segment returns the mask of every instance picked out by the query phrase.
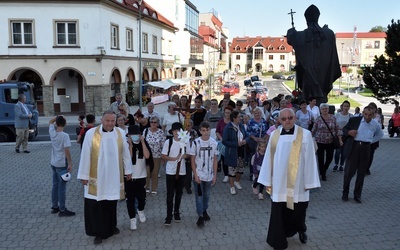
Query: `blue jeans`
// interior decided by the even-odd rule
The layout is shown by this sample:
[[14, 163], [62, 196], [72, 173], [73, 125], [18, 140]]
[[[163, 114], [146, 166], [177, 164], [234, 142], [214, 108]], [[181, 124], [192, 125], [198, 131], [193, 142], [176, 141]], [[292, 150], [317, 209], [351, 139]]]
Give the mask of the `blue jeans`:
[[[196, 209], [199, 216], [203, 216], [203, 212], [207, 210], [208, 209], [209, 199], [210, 199], [211, 187], [212, 181], [207, 182], [203, 181], [199, 184], [194, 181], [193, 182], [195, 195], [196, 205]], [[202, 196], [198, 196], [198, 189], [199, 185], [201, 188]]]
[[52, 197], [52, 208], [60, 208], [58, 209], [62, 212], [66, 210], [65, 204], [66, 196], [66, 183], [68, 182], [63, 181], [60, 174], [61, 172], [67, 170], [67, 167], [57, 167], [51, 166], [53, 172], [53, 176]]

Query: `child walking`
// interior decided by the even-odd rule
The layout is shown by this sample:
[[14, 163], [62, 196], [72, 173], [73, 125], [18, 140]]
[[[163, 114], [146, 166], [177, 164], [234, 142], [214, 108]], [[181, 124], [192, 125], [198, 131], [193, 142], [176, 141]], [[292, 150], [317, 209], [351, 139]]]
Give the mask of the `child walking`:
[[257, 151], [253, 156], [251, 159], [251, 165], [253, 169], [254, 180], [252, 185], [253, 189], [253, 193], [258, 195], [259, 200], [263, 200], [264, 198], [263, 193], [264, 185], [261, 184], [257, 182], [260, 171], [264, 157], [265, 151], [266, 153], [267, 142], [265, 141], [259, 141], [257, 145]]

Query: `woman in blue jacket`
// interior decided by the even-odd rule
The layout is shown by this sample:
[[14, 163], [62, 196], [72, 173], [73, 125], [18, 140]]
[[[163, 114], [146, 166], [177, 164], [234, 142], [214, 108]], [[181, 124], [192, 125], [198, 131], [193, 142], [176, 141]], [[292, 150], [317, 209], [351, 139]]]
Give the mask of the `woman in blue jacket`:
[[225, 164], [228, 165], [228, 173], [230, 185], [230, 192], [232, 195], [236, 194], [235, 186], [239, 190], [243, 188], [240, 184], [240, 179], [244, 169], [244, 164], [245, 148], [247, 136], [244, 126], [240, 122], [240, 116], [238, 111], [233, 111], [230, 115], [230, 123], [226, 125], [223, 131], [222, 143], [225, 145]]

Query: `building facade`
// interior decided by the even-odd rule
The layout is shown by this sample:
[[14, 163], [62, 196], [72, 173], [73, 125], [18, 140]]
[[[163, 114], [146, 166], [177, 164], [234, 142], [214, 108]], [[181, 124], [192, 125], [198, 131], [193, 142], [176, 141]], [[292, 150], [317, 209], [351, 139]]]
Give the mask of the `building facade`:
[[348, 32], [336, 33], [336, 43], [340, 65], [341, 63], [342, 72], [346, 72], [348, 68], [355, 68], [355, 69], [366, 66], [373, 66], [375, 56], [385, 55], [386, 32], [359, 32], [353, 31], [355, 32]]
[[[40, 114], [48, 116], [58, 113], [71, 112], [101, 114], [110, 104], [117, 91], [125, 95], [131, 89], [127, 98], [133, 101], [138, 92], [131, 90], [137, 85], [140, 73], [144, 82], [170, 78], [174, 78], [174, 65], [173, 44], [177, 29], [174, 24], [144, 1], [140, 7], [142, 17], [139, 22], [139, 2], [123, 0], [57, 1], [16, 1], [3, 1], [0, 5], [0, 31], [8, 38], [0, 41], [0, 78], [7, 80], [27, 81], [35, 84], [34, 92]], [[142, 43], [142, 66], [139, 70], [139, 37]], [[142, 34], [137, 33], [141, 24]]]
[[287, 42], [286, 37], [249, 37], [239, 37], [233, 38], [229, 51], [231, 59], [231, 69], [237, 73], [274, 72], [285, 72], [290, 71], [295, 64], [295, 57], [293, 49]]

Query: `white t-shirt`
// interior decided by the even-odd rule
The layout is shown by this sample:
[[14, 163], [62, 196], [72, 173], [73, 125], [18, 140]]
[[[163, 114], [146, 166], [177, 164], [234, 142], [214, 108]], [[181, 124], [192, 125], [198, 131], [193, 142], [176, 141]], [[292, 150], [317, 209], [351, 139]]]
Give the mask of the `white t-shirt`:
[[141, 159], [137, 158], [136, 160], [136, 164], [134, 166], [132, 163], [133, 170], [132, 175], [132, 179], [136, 179], [145, 178], [147, 177], [146, 163], [146, 159], [144, 157]]
[[217, 141], [210, 137], [208, 141], [204, 141], [199, 137], [193, 141], [192, 145], [189, 150], [187, 154], [197, 156], [195, 157], [196, 171], [198, 176], [201, 181], [212, 181], [215, 174], [213, 167], [214, 157], [218, 157]]
[[310, 111], [307, 110], [306, 114], [303, 113], [302, 110], [298, 110], [296, 113], [297, 124], [303, 128], [306, 129], [308, 129], [309, 124], [310, 123], [308, 122], [313, 120], [313, 117]]
[[51, 165], [55, 167], [65, 167], [66, 165], [66, 161], [65, 148], [69, 148], [71, 145], [70, 139], [68, 134], [64, 132], [58, 132], [55, 130], [55, 126], [54, 124], [50, 124], [49, 129], [49, 133], [52, 145], [51, 154]]
[[[177, 112], [173, 115], [169, 114], [171, 113], [166, 113], [164, 117], [162, 125], [164, 126], [165, 124], [166, 128], [166, 134], [170, 136], [172, 136], [173, 135], [168, 132], [171, 128], [173, 123], [178, 122], [183, 122], [183, 117], [181, 117], [180, 116], [178, 112]], [[180, 117], [180, 119], [178, 118]]]
[[[162, 151], [162, 155], [168, 155], [169, 157], [177, 157], [181, 148], [180, 149], [180, 145], [179, 141], [176, 141], [172, 138], [173, 142], [170, 149], [170, 150], [169, 149], [169, 140], [166, 140], [163, 147]], [[176, 173], [177, 165], [177, 161], [167, 161], [166, 166], [166, 174], [171, 175], [175, 175]], [[185, 159], [182, 159], [181, 162], [180, 168], [179, 175], [186, 175], [186, 170]], [[171, 152], [168, 154], [168, 150]]]
[[307, 110], [311, 112], [313, 116], [314, 120], [315, 121], [320, 115], [320, 111], [319, 107], [315, 105], [312, 109], [309, 104], [308, 106], [307, 104]]

